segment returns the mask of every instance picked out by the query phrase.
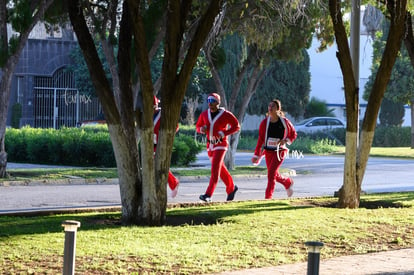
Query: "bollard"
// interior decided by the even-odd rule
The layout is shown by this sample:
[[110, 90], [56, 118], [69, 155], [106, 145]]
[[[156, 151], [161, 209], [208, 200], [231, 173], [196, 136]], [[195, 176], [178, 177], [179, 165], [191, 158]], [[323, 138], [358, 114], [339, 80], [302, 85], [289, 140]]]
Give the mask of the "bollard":
[[320, 251], [324, 244], [321, 242], [313, 241], [309, 241], [304, 244], [307, 246], [308, 250], [308, 258], [307, 275], [319, 275], [319, 271]]
[[77, 228], [80, 227], [80, 222], [71, 220], [67, 220], [62, 223], [62, 225], [64, 228], [65, 233], [64, 256], [64, 258], [63, 275], [73, 275], [74, 273], [75, 262], [76, 240], [76, 236]]

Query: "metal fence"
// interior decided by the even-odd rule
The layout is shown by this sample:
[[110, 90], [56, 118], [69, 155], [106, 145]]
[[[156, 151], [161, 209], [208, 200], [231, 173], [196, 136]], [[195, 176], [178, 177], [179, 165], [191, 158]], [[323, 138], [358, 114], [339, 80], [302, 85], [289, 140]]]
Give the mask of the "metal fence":
[[34, 127], [39, 128], [53, 128], [57, 129], [61, 127], [74, 127], [79, 126], [80, 122], [86, 120], [92, 120], [102, 113], [102, 109], [100, 104], [98, 98], [87, 94], [83, 94], [76, 88], [73, 73], [60, 69], [51, 77], [35, 77], [33, 93], [34, 97]]

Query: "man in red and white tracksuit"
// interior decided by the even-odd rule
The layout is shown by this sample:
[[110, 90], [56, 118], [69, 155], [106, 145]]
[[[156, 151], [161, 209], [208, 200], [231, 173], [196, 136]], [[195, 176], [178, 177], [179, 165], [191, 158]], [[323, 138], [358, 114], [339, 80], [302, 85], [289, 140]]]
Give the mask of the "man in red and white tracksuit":
[[209, 184], [205, 194], [200, 195], [200, 200], [210, 202], [219, 178], [219, 176], [226, 186], [227, 201], [232, 201], [238, 188], [233, 182], [232, 178], [224, 163], [224, 157], [229, 145], [227, 136], [235, 133], [240, 130], [240, 125], [236, 117], [231, 112], [227, 111], [223, 108], [219, 108], [220, 101], [220, 97], [217, 93], [208, 94], [208, 109], [201, 113], [196, 124], [196, 131], [199, 133], [206, 134], [207, 140], [207, 152], [211, 162], [211, 176]]
[[[155, 95], [154, 98], [153, 102], [154, 108], [153, 122], [154, 126], [154, 155], [155, 153], [158, 140], [159, 129], [160, 127], [161, 109], [158, 105], [160, 101], [159, 100]], [[173, 198], [177, 195], [179, 183], [179, 180], [173, 175], [171, 171], [169, 171], [168, 176], [168, 182], [169, 186], [172, 191], [171, 194], [172, 198]], [[177, 127], [176, 131], [178, 131], [178, 124]]]

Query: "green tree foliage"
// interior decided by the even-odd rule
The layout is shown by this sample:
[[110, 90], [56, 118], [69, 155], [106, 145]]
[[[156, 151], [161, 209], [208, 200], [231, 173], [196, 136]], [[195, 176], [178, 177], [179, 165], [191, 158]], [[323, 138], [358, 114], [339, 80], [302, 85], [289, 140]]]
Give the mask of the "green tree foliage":
[[334, 109], [328, 109], [326, 102], [327, 101], [320, 100], [314, 97], [312, 97], [310, 102], [307, 104], [304, 116], [304, 118], [306, 118], [318, 116], [323, 116], [334, 117], [333, 113]]
[[[90, 74], [84, 58], [81, 51], [79, 47], [75, 47], [72, 51], [70, 55], [74, 62], [74, 63], [67, 66], [67, 70], [73, 72], [75, 77], [76, 85], [80, 91], [85, 94], [96, 96], [95, 89], [91, 80]], [[102, 62], [108, 79], [111, 79], [111, 76], [108, 65], [105, 59], [104, 55], [102, 51], [102, 47], [98, 44], [95, 44], [98, 50], [98, 54]]]
[[274, 98], [281, 100], [285, 111], [295, 118], [302, 117], [309, 99], [310, 87], [310, 74], [309, 69], [310, 63], [309, 56], [306, 50], [304, 48], [302, 51], [303, 60], [299, 62], [291, 61], [280, 61], [276, 60], [272, 62], [264, 79], [260, 84], [249, 105], [248, 113], [253, 114], [262, 115], [267, 112], [267, 103]]
[[[381, 125], [392, 125], [401, 126], [404, 115], [404, 105], [410, 102], [411, 99], [414, 98], [414, 71], [408, 54], [406, 48], [402, 46], [392, 70], [391, 77], [384, 95], [384, 101], [381, 105], [380, 113], [379, 117]], [[366, 101], [368, 99], [380, 64], [385, 47], [389, 29], [389, 22], [384, 20], [382, 24], [382, 30], [377, 33], [373, 46], [374, 50], [373, 59], [373, 63], [371, 69], [371, 73], [365, 86], [363, 97]]]
[[404, 105], [400, 102], [396, 102], [392, 100], [385, 98], [384, 98], [382, 103], [381, 105], [381, 109], [379, 114], [380, 126], [401, 126], [403, 122], [404, 113], [405, 113]]

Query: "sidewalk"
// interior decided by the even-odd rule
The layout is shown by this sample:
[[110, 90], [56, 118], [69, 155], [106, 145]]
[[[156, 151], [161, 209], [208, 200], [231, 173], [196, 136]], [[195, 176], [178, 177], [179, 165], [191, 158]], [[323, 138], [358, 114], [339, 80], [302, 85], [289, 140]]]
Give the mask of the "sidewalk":
[[[339, 257], [323, 260], [323, 248], [320, 256], [319, 275], [378, 275], [382, 274], [387, 275], [395, 274], [404, 275], [414, 275], [414, 248], [409, 249], [405, 249], [382, 252], [357, 255]], [[264, 268], [259, 268], [218, 273], [215, 275], [266, 275], [271, 274], [290, 275], [307, 274], [307, 262], [293, 264]]]

